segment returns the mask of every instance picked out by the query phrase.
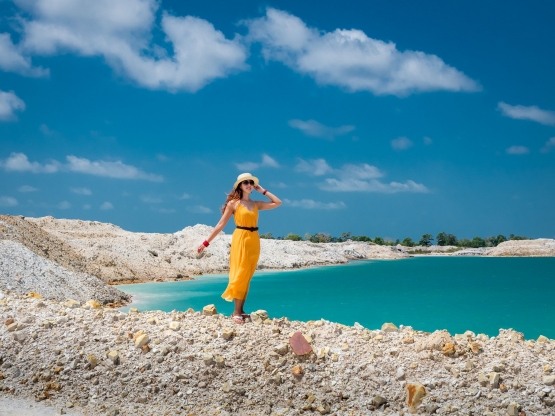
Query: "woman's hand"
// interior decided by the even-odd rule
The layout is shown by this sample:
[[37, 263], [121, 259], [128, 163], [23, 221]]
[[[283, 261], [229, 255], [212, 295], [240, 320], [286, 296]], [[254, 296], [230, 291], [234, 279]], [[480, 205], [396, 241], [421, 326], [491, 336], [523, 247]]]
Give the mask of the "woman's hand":
[[202, 243], [197, 249], [197, 251], [199, 254], [203, 252], [205, 248], [206, 248], [204, 244]]
[[256, 191], [261, 193], [264, 192], [264, 188], [263, 188], [259, 185], [255, 185], [254, 188]]

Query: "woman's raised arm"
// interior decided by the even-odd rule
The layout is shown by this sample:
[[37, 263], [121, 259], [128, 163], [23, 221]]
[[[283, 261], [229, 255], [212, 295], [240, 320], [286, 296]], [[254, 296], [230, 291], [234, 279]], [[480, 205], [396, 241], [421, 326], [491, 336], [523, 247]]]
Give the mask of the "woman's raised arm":
[[282, 201], [276, 196], [267, 190], [263, 189], [260, 185], [253, 186], [255, 187], [253, 188], [257, 191], [268, 197], [271, 201], [272, 202], [269, 202], [257, 201], [257, 206], [259, 210], [269, 210], [274, 209], [278, 207], [282, 204]]

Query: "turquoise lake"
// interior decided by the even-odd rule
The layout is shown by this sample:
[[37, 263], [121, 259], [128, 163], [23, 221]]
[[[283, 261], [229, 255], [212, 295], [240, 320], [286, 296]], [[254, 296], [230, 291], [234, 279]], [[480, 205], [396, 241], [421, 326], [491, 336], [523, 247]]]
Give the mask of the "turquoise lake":
[[[353, 262], [346, 265], [321, 267], [292, 271], [270, 272], [257, 272], [253, 278], [245, 310], [250, 311], [261, 309], [267, 310], [271, 318], [286, 316], [293, 320], [315, 320], [320, 318], [349, 325], [358, 322], [369, 329], [377, 329], [385, 322], [407, 325], [419, 330], [447, 329], [452, 333], [461, 333], [467, 330], [496, 336], [500, 328], [511, 328], [523, 332], [526, 338], [536, 338], [541, 334], [555, 339], [555, 258], [491, 258], [417, 257], [402, 260], [370, 260]], [[193, 281], [123, 285], [117, 287], [133, 296], [133, 303], [122, 310], [128, 310], [130, 306], [143, 310], [184, 311], [190, 307], [197, 311], [207, 304], [215, 304], [218, 311], [230, 315], [234, 307], [220, 297], [227, 285], [227, 275], [206, 275]]]

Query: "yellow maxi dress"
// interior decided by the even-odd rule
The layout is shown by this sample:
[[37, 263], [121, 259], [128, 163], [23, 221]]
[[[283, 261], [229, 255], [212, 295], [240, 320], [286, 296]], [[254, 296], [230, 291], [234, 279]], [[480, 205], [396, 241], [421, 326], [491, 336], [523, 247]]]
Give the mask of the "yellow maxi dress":
[[[258, 231], [250, 231], [236, 228], [233, 233], [231, 242], [230, 261], [229, 281], [226, 291], [222, 294], [222, 298], [228, 301], [233, 301], [233, 299], [245, 299], [247, 295], [252, 277], [256, 269], [260, 253], [260, 239]], [[234, 219], [236, 226], [251, 227], [257, 227], [258, 217], [258, 208], [256, 202], [252, 211], [251, 211], [239, 202], [234, 214]]]

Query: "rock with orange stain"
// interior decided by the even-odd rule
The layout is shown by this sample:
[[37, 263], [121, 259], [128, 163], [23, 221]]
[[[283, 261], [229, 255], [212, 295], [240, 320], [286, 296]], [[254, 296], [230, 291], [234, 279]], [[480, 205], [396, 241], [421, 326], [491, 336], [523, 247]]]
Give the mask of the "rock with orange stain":
[[425, 350], [434, 350], [441, 351], [444, 346], [449, 343], [454, 344], [455, 343], [453, 337], [446, 331], [437, 331], [427, 336], [427, 337], [416, 342], [415, 347], [417, 352]]
[[454, 344], [450, 343], [448, 343], [444, 345], [441, 351], [443, 355], [451, 355], [455, 353], [455, 348]]
[[407, 394], [407, 398], [406, 402], [409, 412], [413, 414], [417, 413], [417, 407], [421, 404], [423, 399], [427, 393], [425, 388], [422, 384], [418, 383], [408, 383], [405, 388]]
[[471, 350], [474, 354], [478, 354], [481, 349], [482, 349], [482, 345], [480, 343], [476, 342], [471, 342], [470, 341], [469, 346]]

